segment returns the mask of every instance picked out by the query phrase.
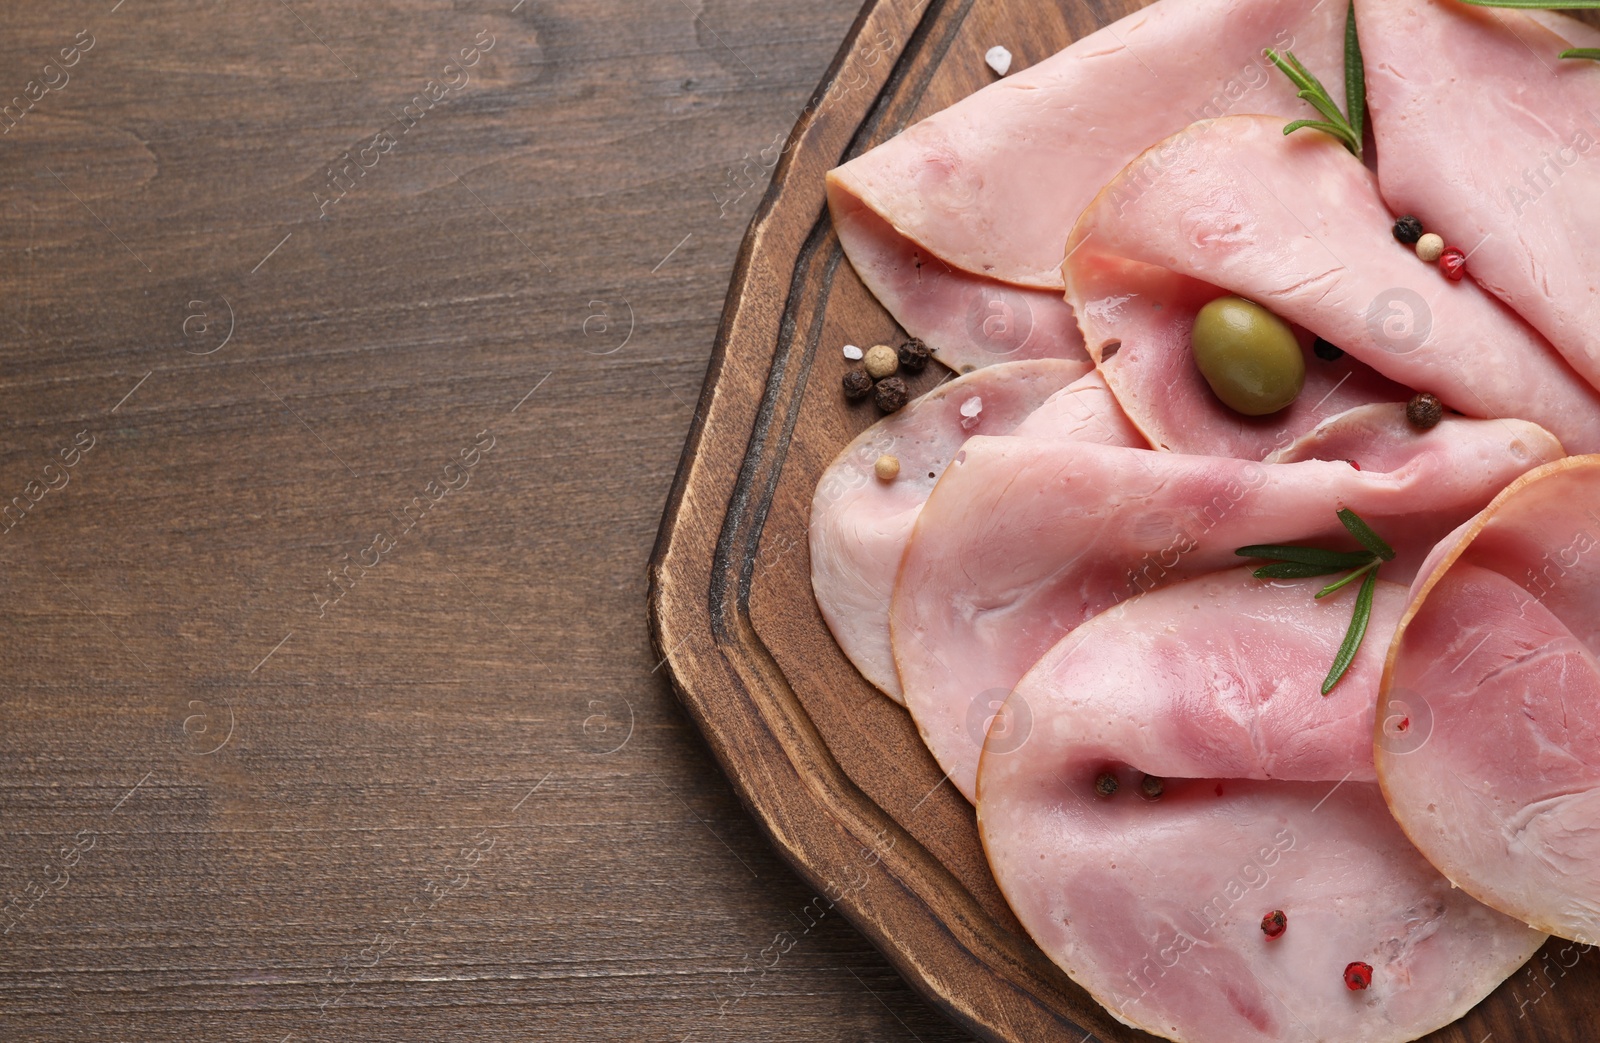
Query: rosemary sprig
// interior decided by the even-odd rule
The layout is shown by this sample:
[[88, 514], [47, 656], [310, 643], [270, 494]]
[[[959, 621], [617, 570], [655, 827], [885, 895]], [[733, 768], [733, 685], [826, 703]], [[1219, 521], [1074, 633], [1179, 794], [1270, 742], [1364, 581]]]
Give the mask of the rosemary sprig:
[[1594, 48], [1575, 48], [1563, 52], [1558, 56], [1563, 59], [1584, 59], [1600, 61], [1600, 49]]
[[1362, 158], [1366, 109], [1364, 65], [1360, 50], [1353, 0], [1347, 15], [1345, 63], [1347, 114], [1341, 110], [1324, 85], [1290, 51], [1282, 55], [1269, 47], [1265, 55], [1298, 87], [1298, 97], [1312, 105], [1323, 118], [1319, 120], [1298, 120], [1285, 127], [1285, 136], [1306, 128], [1320, 130], [1333, 136], [1358, 158]]
[[1322, 588], [1314, 597], [1319, 600], [1343, 589], [1358, 579], [1362, 580], [1356, 599], [1351, 621], [1331, 668], [1321, 687], [1324, 697], [1338, 684], [1353, 661], [1368, 628], [1379, 567], [1396, 556], [1395, 550], [1352, 510], [1346, 508], [1338, 511], [1339, 520], [1362, 547], [1365, 552], [1349, 552], [1310, 547], [1279, 545], [1253, 545], [1240, 548], [1235, 553], [1242, 557], [1262, 559], [1272, 562], [1253, 571], [1257, 579], [1298, 579], [1347, 572], [1342, 578]]

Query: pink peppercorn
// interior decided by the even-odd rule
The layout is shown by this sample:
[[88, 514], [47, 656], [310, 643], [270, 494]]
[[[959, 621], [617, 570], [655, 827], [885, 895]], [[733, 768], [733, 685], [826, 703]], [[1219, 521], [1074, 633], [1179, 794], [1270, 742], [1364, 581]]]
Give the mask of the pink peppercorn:
[[1451, 247], [1445, 250], [1438, 262], [1441, 270], [1445, 277], [1453, 282], [1459, 282], [1466, 273], [1467, 259], [1463, 251], [1457, 248]]

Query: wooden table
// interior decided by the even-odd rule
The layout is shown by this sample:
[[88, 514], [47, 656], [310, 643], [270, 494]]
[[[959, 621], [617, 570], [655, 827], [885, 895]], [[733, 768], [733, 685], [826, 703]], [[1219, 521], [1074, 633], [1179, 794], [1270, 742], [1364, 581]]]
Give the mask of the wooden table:
[[0, 270], [0, 568], [0, 1038], [7, 1040], [959, 1040], [837, 917], [797, 930], [812, 894], [785, 869], [739, 807], [657, 671], [644, 623], [645, 564], [691, 417], [737, 249], [777, 150], [856, 14], [853, 0], [499, 0], [181, 4], [163, 0], [15, 2], [5, 12], [0, 87]]

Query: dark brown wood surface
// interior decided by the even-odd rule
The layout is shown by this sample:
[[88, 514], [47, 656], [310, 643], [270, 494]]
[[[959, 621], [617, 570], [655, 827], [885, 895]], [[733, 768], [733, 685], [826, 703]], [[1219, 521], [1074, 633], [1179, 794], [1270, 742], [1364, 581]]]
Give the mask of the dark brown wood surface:
[[[947, 1040], [966, 1038], [837, 915], [807, 916], [817, 891], [794, 876], [743, 810], [670, 690], [647, 638], [645, 566], [697, 401], [739, 245], [785, 138], [857, 15], [857, 0], [510, 0], [206, 3], [15, 0], [0, 16], [0, 100], [22, 99], [0, 124], [0, 504], [23, 498], [0, 535], [0, 1039], [10, 1041]], [[344, 156], [366, 170], [329, 189]], [[445, 68], [486, 33], [471, 68]]]
[[[704, 395], [653, 564], [652, 604], [657, 643], [688, 707], [764, 829], [826, 899], [875, 940], [916, 987], [975, 1035], [1008, 1043], [1151, 1040], [1120, 1025], [1048, 962], [1020, 929], [988, 872], [970, 808], [923, 747], [907, 714], [876, 693], [853, 669], [831, 639], [811, 597], [805, 528], [821, 471], [877, 414], [869, 407], [848, 406], [839, 391], [842, 343], [868, 344], [902, 335], [853, 274], [825, 217], [821, 177], [826, 170], [991, 81], [981, 55], [1002, 39], [1025, 66], [1142, 3], [1128, 0], [1057, 5], [880, 0], [870, 6], [777, 171], [778, 181], [745, 245]], [[1582, 947], [1555, 940], [1467, 1017], [1429, 1037], [1430, 1043], [1487, 1043], [1492, 1039], [1577, 1043], [1590, 1040], [1600, 1003], [1600, 959]], [[931, 371], [916, 379], [914, 390], [930, 388], [943, 377]]]

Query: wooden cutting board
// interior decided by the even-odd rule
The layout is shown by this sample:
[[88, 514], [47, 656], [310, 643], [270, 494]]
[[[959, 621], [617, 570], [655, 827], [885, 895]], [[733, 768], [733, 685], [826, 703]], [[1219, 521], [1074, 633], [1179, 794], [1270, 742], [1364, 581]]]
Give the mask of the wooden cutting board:
[[[756, 821], [817, 894], [804, 916], [762, 956], [771, 966], [822, 917], [841, 913], [879, 947], [910, 982], [955, 1020], [982, 1039], [1023, 1043], [1150, 1040], [1118, 1023], [1052, 964], [1023, 932], [1000, 895], [981, 850], [972, 809], [940, 772], [907, 714], [863, 681], [833, 642], [812, 598], [806, 533], [811, 498], [821, 471], [877, 414], [843, 402], [843, 343], [867, 345], [904, 336], [854, 275], [826, 218], [825, 172], [994, 80], [982, 56], [994, 43], [1007, 46], [1021, 69], [1144, 4], [1117, 0], [879, 0], [867, 4], [783, 151], [757, 160], [777, 170], [741, 250], [705, 386], [651, 564], [650, 609], [654, 638], [678, 693]], [[1600, 1008], [1600, 955], [1554, 941], [1467, 1018], [1429, 1038], [1440, 1043], [1591, 1041]], [[732, 991], [755, 989], [767, 968], [753, 966]], [[942, 378], [931, 366], [912, 386], [919, 393]]]

